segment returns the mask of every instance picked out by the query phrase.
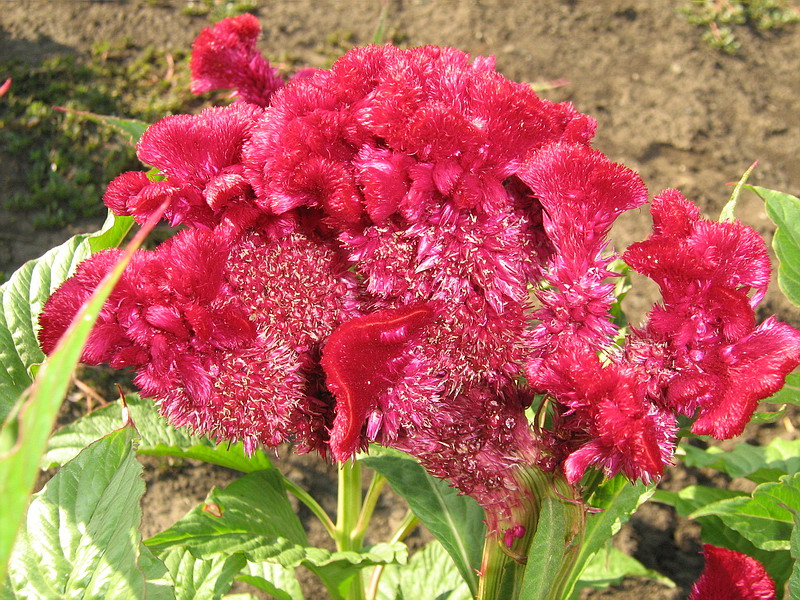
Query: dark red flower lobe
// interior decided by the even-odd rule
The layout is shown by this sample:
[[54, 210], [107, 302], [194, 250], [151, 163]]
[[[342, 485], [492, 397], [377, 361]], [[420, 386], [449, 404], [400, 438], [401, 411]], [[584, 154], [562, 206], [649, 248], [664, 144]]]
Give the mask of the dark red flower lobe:
[[330, 444], [333, 456], [340, 461], [348, 460], [359, 448], [361, 430], [370, 412], [376, 407], [378, 399], [398, 378], [408, 360], [406, 351], [414, 340], [415, 334], [431, 321], [433, 312], [429, 304], [415, 304], [393, 309], [380, 311], [345, 322], [330, 335], [324, 350], [321, 363], [326, 374], [328, 387], [336, 397], [336, 415], [331, 433]]

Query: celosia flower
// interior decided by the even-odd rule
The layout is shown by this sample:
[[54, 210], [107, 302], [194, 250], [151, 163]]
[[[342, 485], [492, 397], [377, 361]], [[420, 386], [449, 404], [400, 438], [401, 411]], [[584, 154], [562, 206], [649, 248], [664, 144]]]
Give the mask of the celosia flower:
[[246, 102], [263, 107], [268, 105], [272, 94], [285, 84], [278, 73], [261, 54], [256, 47], [257, 40], [261, 33], [261, 28], [256, 17], [246, 13], [239, 16], [225, 19], [213, 26], [203, 30], [194, 42], [190, 66], [192, 75], [191, 91], [197, 94], [218, 89], [234, 89], [234, 96]]
[[119, 176], [110, 183], [104, 197], [105, 204], [117, 215], [132, 215], [142, 223], [166, 200], [171, 200], [164, 217], [174, 226], [179, 223], [196, 227], [212, 227], [224, 220], [235, 223], [239, 229], [248, 225], [261, 213], [255, 208], [252, 187], [244, 175], [240, 160], [243, 145], [249, 138], [252, 127], [262, 110], [251, 105], [239, 104], [223, 108], [208, 108], [198, 115], [178, 115], [165, 117], [147, 129], [137, 146], [137, 155], [141, 161], [158, 169], [163, 180], [153, 181], [143, 172], [127, 172]]
[[639, 177], [632, 170], [611, 162], [599, 152], [575, 144], [556, 144], [536, 153], [522, 166], [518, 175], [530, 188], [543, 209], [543, 226], [555, 250], [545, 268], [544, 278], [552, 287], [537, 294], [543, 306], [535, 315], [542, 322], [534, 333], [536, 344], [542, 347], [541, 353], [552, 354], [561, 338], [583, 337], [595, 350], [604, 347], [615, 330], [609, 318], [609, 309], [614, 299], [613, 284], [604, 282], [613, 275], [607, 268], [616, 256], [604, 253], [608, 244], [607, 235], [615, 219], [624, 212], [644, 204], [647, 199], [647, 190]]
[[[300, 206], [317, 206], [340, 225], [360, 223], [366, 212], [377, 226], [396, 212], [413, 221], [425, 210], [426, 201], [446, 195], [458, 209], [467, 208], [488, 212], [505, 203], [504, 180], [515, 172], [528, 152], [556, 140], [573, 140], [586, 143], [594, 131], [594, 121], [567, 105], [556, 105], [539, 99], [528, 86], [509, 81], [493, 70], [493, 61], [479, 58], [470, 64], [468, 55], [451, 48], [428, 47], [402, 50], [389, 46], [372, 46], [351, 50], [330, 69], [292, 83], [273, 99], [269, 117], [263, 120], [246, 152], [246, 162], [262, 206], [278, 213]], [[391, 186], [375, 185], [375, 181], [391, 181]]]
[[688, 600], [773, 600], [777, 597], [774, 583], [760, 562], [744, 554], [731, 550], [710, 545], [704, 545], [705, 568], [699, 580], [694, 584]]
[[596, 353], [579, 338], [561, 343], [557, 360], [539, 362], [540, 369], [535, 373], [537, 387], [548, 391], [563, 407], [560, 417], [562, 421], [557, 431], [558, 445], [553, 451], [565, 457], [564, 468], [568, 481], [579, 481], [589, 466], [601, 467], [610, 475], [620, 472], [633, 481], [640, 478], [649, 481], [661, 475], [674, 450], [674, 436], [677, 429], [674, 416], [654, 405], [646, 396], [647, 379], [642, 373], [621, 362], [612, 362], [604, 366]]
[[[338, 324], [354, 313], [354, 282], [333, 251], [296, 233], [275, 240], [252, 232], [231, 242], [217, 230], [185, 230], [152, 251], [138, 251], [106, 304], [84, 350], [83, 361], [92, 364], [107, 362], [118, 368], [131, 366], [137, 369], [136, 382], [144, 394], [155, 399], [166, 416], [176, 426], [184, 425], [218, 440], [241, 439], [250, 453], [260, 444], [273, 446], [293, 438], [303, 447], [325, 451], [326, 429], [332, 419], [332, 403], [311, 395], [319, 373], [316, 365], [320, 343]], [[50, 352], [76, 311], [113, 264], [119, 251], [103, 251], [80, 265], [77, 274], [51, 296], [42, 313], [40, 337], [44, 351]]]
[[[663, 304], [654, 308], [644, 329], [636, 332], [629, 348], [629, 360], [646, 366], [658, 380], [663, 391], [656, 399], [664, 408], [698, 418], [691, 429], [698, 434], [710, 434], [722, 439], [739, 435], [757, 407], [758, 401], [776, 392], [800, 360], [800, 332], [771, 318], [756, 327], [754, 307], [763, 296], [769, 279], [770, 266], [765, 244], [755, 231], [737, 222], [713, 222], [702, 219], [697, 208], [673, 189], [655, 197], [651, 209], [654, 221], [654, 233], [648, 240], [632, 245], [623, 257], [634, 269], [654, 279], [662, 290]], [[645, 343], [635, 341], [639, 336]]]
[[[243, 439], [247, 450], [292, 440], [301, 451], [314, 449], [343, 461], [372, 442], [401, 448], [487, 508], [487, 523], [510, 543], [525, 532], [515, 510], [526, 501], [523, 468], [562, 469], [576, 483], [590, 466], [648, 481], [660, 475], [673, 450], [676, 413], [698, 414], [695, 431], [729, 435], [742, 428], [757, 401], [778, 388], [789, 370], [800, 363], [800, 332], [771, 320], [756, 328], [752, 311], [769, 279], [765, 252], [755, 233], [736, 223], [711, 224], [671, 191], [654, 201], [655, 235], [625, 254], [633, 266], [660, 283], [665, 301], [622, 348], [615, 345], [610, 309], [614, 300], [606, 235], [617, 216], [644, 203], [648, 195], [638, 175], [588, 147], [596, 123], [570, 106], [540, 100], [529, 86], [509, 81], [495, 71], [493, 61], [448, 48], [371, 46], [350, 51], [330, 69], [303, 73], [273, 94], [281, 82], [255, 48], [258, 24], [249, 16], [224, 21], [198, 37], [193, 58], [194, 90], [233, 87], [244, 102], [190, 116], [169, 117], [153, 125], [139, 143], [139, 158], [158, 169], [157, 178], [132, 171], [113, 180], [104, 199], [114, 212], [144, 219], [168, 197], [168, 220], [191, 227], [154, 251], [137, 253], [102, 313], [83, 359], [134, 367], [143, 393], [154, 397], [169, 420], [219, 439]], [[48, 351], [116, 256], [112, 251], [90, 259], [50, 298], [42, 317], [41, 343]], [[553, 430], [532, 429], [524, 413], [534, 395], [520, 380], [524, 374], [533, 389], [554, 399]]]

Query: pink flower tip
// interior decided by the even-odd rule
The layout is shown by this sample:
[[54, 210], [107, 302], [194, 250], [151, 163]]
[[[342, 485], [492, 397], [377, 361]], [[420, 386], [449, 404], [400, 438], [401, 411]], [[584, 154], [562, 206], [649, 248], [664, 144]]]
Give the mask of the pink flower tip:
[[278, 73], [261, 54], [256, 47], [257, 40], [261, 32], [261, 28], [257, 18], [246, 13], [240, 16], [224, 19], [212, 27], [204, 29], [194, 42], [190, 66], [192, 75], [191, 91], [197, 94], [217, 89], [232, 89], [238, 97], [247, 102], [261, 106], [267, 106], [273, 93], [285, 84]]
[[524, 536], [526, 531], [525, 527], [521, 525], [515, 525], [505, 530], [504, 537], [504, 543], [506, 547], [511, 548], [515, 540], [520, 538]]

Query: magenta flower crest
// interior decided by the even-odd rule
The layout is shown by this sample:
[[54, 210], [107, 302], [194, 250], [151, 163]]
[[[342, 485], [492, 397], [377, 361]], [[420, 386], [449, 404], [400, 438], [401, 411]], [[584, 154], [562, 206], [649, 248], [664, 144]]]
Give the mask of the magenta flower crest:
[[[321, 340], [352, 313], [355, 305], [352, 279], [331, 251], [296, 234], [273, 241], [252, 232], [229, 244], [207, 230], [185, 230], [153, 251], [138, 252], [104, 309], [84, 351], [83, 361], [93, 364], [107, 362], [118, 368], [131, 366], [137, 369], [136, 381], [145, 395], [155, 398], [164, 414], [177, 426], [184, 425], [218, 440], [243, 439], [250, 450], [261, 444], [273, 446], [293, 438], [302, 447], [324, 450], [332, 409], [330, 401], [313, 394], [315, 380], [321, 376], [316, 365]], [[49, 299], [41, 320], [43, 349], [50, 351], [82, 301], [113, 264], [117, 251], [106, 251], [81, 264], [78, 274]]]
[[[653, 201], [654, 234], [649, 240], [632, 245], [623, 257], [636, 270], [654, 279], [662, 290], [663, 304], [653, 308], [644, 330], [636, 331], [628, 353], [631, 361], [654, 368], [663, 390], [656, 401], [667, 409], [691, 416], [698, 413], [692, 432], [726, 438], [740, 434], [755, 410], [758, 401], [776, 392], [800, 358], [800, 332], [771, 318], [756, 327], [754, 307], [763, 296], [769, 279], [770, 266], [764, 242], [753, 230], [735, 222], [719, 223], [703, 220], [698, 210], [676, 191], [666, 191]], [[651, 348], [658, 348], [659, 358], [655, 359]], [[637, 336], [647, 343], [635, 342]]]
[[[292, 83], [274, 98], [269, 119], [263, 120], [245, 157], [262, 206], [279, 213], [301, 205], [319, 206], [340, 223], [357, 223], [367, 208], [378, 224], [396, 210], [410, 219], [431, 192], [449, 197], [457, 208], [490, 207], [504, 199], [503, 181], [517, 170], [527, 152], [559, 138], [587, 142], [594, 130], [594, 122], [567, 105], [555, 105], [539, 99], [528, 87], [508, 81], [493, 70], [493, 62], [481, 59], [470, 63], [466, 54], [453, 49], [431, 47], [403, 50], [387, 46], [371, 46], [350, 51], [330, 69]], [[393, 184], [379, 190], [371, 181], [385, 179], [392, 173]]]
[[191, 89], [196, 94], [218, 89], [230, 89], [234, 91], [234, 96], [245, 102], [263, 107], [268, 105], [272, 94], [284, 85], [282, 78], [257, 49], [256, 43], [261, 33], [261, 28], [256, 17], [250, 14], [243, 15], [223, 20], [215, 26], [204, 29], [194, 42], [191, 63], [192, 82]]
[[[677, 414], [695, 416], [694, 432], [725, 436], [739, 433], [760, 400], [777, 390], [800, 359], [800, 332], [770, 319], [756, 326], [754, 312], [770, 276], [764, 242], [740, 223], [711, 223], [675, 191], [664, 192], [653, 200], [654, 235], [628, 249], [623, 259], [661, 286], [663, 302], [621, 343], [611, 317], [614, 282], [607, 236], [616, 217], [647, 202], [647, 192], [639, 176], [590, 147], [596, 123], [567, 103], [554, 104], [496, 72], [493, 60], [433, 46], [403, 50], [387, 45], [353, 49], [327, 70], [307, 71], [283, 84], [254, 46], [260, 29], [253, 17], [245, 16], [221, 22], [197, 38], [192, 63], [195, 92], [221, 87], [237, 90], [238, 101], [228, 107], [165, 118], [149, 128], [138, 146], [138, 157], [156, 171], [124, 173], [109, 184], [104, 200], [115, 213], [143, 221], [167, 199], [167, 221], [188, 227], [154, 250], [138, 252], [105, 307], [83, 355], [84, 361], [137, 369], [136, 382], [170, 421], [219, 440], [242, 439], [247, 450], [289, 442], [344, 462], [373, 442], [402, 449], [484, 505], [490, 530], [503, 532], [509, 545], [526, 533], [518, 517], [529, 498], [525, 469], [562, 470], [573, 484], [590, 468], [651, 481], [672, 458]], [[115, 250], [93, 256], [49, 299], [41, 319], [42, 348], [50, 352], [80, 305], [114, 262]], [[536, 394], [552, 414], [552, 429], [531, 426], [525, 413]]]
[[154, 182], [143, 172], [127, 172], [119, 176], [110, 183], [104, 197], [105, 204], [117, 215], [132, 215], [142, 223], [166, 200], [170, 201], [164, 217], [173, 225], [181, 224], [197, 227], [212, 227], [224, 220], [241, 227], [258, 216], [254, 206], [254, 195], [249, 181], [244, 177], [240, 156], [243, 148], [262, 109], [245, 104], [236, 104], [222, 108], [210, 108], [197, 115], [177, 115], [164, 118], [149, 128], [142, 137], [137, 147], [137, 155], [142, 162], [157, 168], [161, 176]]

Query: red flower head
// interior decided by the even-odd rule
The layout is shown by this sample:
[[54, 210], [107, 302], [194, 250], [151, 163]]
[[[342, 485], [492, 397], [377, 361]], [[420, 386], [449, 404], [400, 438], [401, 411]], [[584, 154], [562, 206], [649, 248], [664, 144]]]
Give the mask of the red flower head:
[[[762, 241], [740, 223], [709, 223], [674, 191], [653, 200], [654, 235], [626, 252], [625, 260], [660, 284], [665, 302], [620, 348], [609, 310], [614, 300], [606, 235], [617, 216], [644, 203], [648, 194], [638, 175], [588, 147], [596, 123], [570, 106], [540, 100], [528, 85], [511, 82], [495, 71], [493, 61], [448, 48], [373, 46], [351, 50], [328, 70], [307, 70], [284, 86], [255, 48], [259, 24], [249, 15], [221, 22], [198, 37], [192, 61], [195, 91], [229, 86], [246, 102], [160, 120], [143, 135], [137, 154], [159, 174], [125, 173], [111, 183], [104, 199], [113, 212], [143, 220], [168, 197], [167, 220], [190, 227], [151, 252], [138, 252], [102, 313], [84, 354], [84, 360], [134, 367], [143, 392], [154, 397], [169, 420], [219, 439], [244, 439], [247, 449], [293, 440], [301, 451], [315, 449], [345, 461], [371, 441], [400, 448], [483, 504], [490, 528], [503, 528], [511, 542], [524, 530], [513, 519], [525, 493], [518, 476], [525, 468], [563, 468], [572, 483], [591, 466], [647, 481], [659, 476], [672, 455], [676, 413], [698, 414], [694, 431], [728, 435], [741, 429], [759, 399], [779, 388], [787, 372], [800, 362], [800, 332], [771, 320], [756, 328], [753, 308], [764, 292], [770, 272]], [[41, 344], [49, 351], [80, 305], [113, 262], [113, 250], [90, 259], [51, 297], [42, 316]], [[554, 430], [532, 430], [524, 413], [534, 400], [530, 388], [554, 400]]]
[[704, 544], [703, 551], [706, 563], [705, 568], [699, 580], [694, 584], [689, 600], [773, 600], [777, 597], [774, 583], [760, 562], [744, 554], [731, 550]]
[[[117, 368], [131, 366], [137, 369], [136, 382], [144, 394], [155, 399], [166, 417], [176, 426], [186, 425], [217, 440], [242, 439], [250, 452], [259, 444], [276, 445], [292, 438], [303, 448], [325, 450], [327, 426], [332, 419], [332, 403], [311, 394], [320, 375], [316, 366], [320, 341], [354, 311], [353, 281], [333, 252], [296, 234], [274, 240], [252, 232], [230, 243], [219, 231], [185, 230], [153, 251], [138, 251], [105, 306], [83, 354], [83, 361], [92, 364], [107, 362]], [[40, 338], [44, 351], [50, 352], [82, 303], [114, 263], [118, 250], [102, 252], [81, 264], [76, 275], [54, 293], [42, 312]]]
[[606, 269], [616, 256], [610, 253], [603, 255], [608, 243], [607, 236], [611, 226], [619, 215], [646, 202], [647, 190], [639, 177], [628, 168], [611, 162], [601, 153], [578, 144], [554, 144], [533, 155], [521, 168], [518, 175], [529, 187], [543, 209], [543, 226], [554, 249], [545, 269], [544, 278], [553, 287], [538, 294], [543, 307], [536, 315], [542, 322], [536, 332], [537, 341], [548, 354], [561, 335], [581, 337], [597, 348], [604, 347], [615, 330], [609, 317], [609, 309], [614, 299], [613, 284], [605, 283], [608, 277], [617, 275]]
[[646, 379], [642, 374], [622, 363], [602, 364], [595, 351], [578, 339], [566, 342], [560, 347], [558, 359], [542, 362], [535, 374], [537, 387], [546, 389], [561, 404], [558, 418], [562, 421], [555, 434], [559, 437], [553, 449], [558, 458], [564, 458], [564, 469], [569, 482], [579, 482], [588, 467], [594, 466], [604, 469], [609, 476], [621, 472], [631, 480], [641, 479], [649, 482], [662, 474], [664, 465], [669, 463], [674, 449], [674, 436], [677, 429], [674, 416], [657, 408], [646, 396]]
[[240, 161], [242, 148], [249, 136], [261, 109], [248, 105], [240, 104], [222, 108], [210, 108], [197, 115], [178, 115], [166, 117], [147, 129], [138, 144], [137, 155], [141, 161], [157, 168], [164, 179], [153, 181], [143, 172], [126, 172], [110, 182], [103, 201], [116, 215], [132, 215], [141, 223], [168, 198], [171, 202], [164, 215], [171, 225], [182, 224], [197, 227], [213, 227], [225, 219], [239, 228], [247, 227], [261, 212], [255, 207], [252, 188], [244, 175]]
[[331, 220], [343, 225], [362, 223], [362, 218], [379, 225], [398, 211], [406, 218], [415, 220], [426, 205], [446, 196], [458, 209], [479, 207], [488, 211], [504, 203], [503, 181], [517, 170], [527, 152], [555, 140], [569, 139], [586, 143], [594, 131], [594, 122], [567, 105], [555, 105], [538, 98], [529, 87], [509, 81], [494, 71], [493, 61], [479, 58], [470, 63], [468, 54], [450, 48], [428, 47], [402, 50], [389, 46], [371, 46], [350, 51], [328, 70], [295, 81], [274, 98], [269, 115], [258, 128], [245, 156], [261, 205], [279, 213], [301, 205], [320, 207]]
[[271, 67], [269, 63], [257, 49], [256, 42], [261, 33], [261, 28], [256, 17], [249, 13], [236, 17], [225, 19], [213, 26], [203, 30], [194, 42], [191, 63], [192, 80], [191, 91], [197, 94], [218, 89], [233, 89], [235, 96], [244, 101], [263, 107], [269, 104], [272, 94], [284, 84], [276, 69]]
[[765, 244], [755, 231], [737, 222], [713, 222], [702, 219], [697, 208], [676, 191], [670, 190], [656, 197], [651, 208], [654, 221], [654, 233], [648, 240], [632, 245], [623, 256], [633, 268], [655, 280], [661, 288], [664, 304], [653, 308], [645, 329], [636, 333], [645, 343], [634, 342], [628, 347], [631, 360], [656, 367], [660, 372], [655, 374], [662, 389], [658, 401], [670, 410], [689, 415], [698, 414], [692, 432], [723, 438], [739, 435], [757, 407], [757, 402], [781, 389], [786, 377], [800, 362], [800, 331], [770, 319], [756, 327], [754, 307], [763, 296], [769, 279], [770, 267]]

